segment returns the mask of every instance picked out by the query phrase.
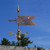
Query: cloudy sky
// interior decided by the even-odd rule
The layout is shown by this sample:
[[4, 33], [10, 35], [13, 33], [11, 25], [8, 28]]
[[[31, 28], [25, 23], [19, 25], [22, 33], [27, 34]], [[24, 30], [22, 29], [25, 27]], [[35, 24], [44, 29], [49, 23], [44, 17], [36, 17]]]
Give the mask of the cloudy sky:
[[30, 47], [34, 47], [35, 44], [38, 48], [38, 46], [46, 48], [50, 48], [50, 0], [0, 0], [0, 42], [1, 44], [1, 40], [4, 38], [10, 39], [8, 40], [11, 41], [16, 41], [15, 35], [10, 36], [8, 33], [9, 32], [11, 32], [16, 33], [17, 31], [17, 24], [14, 22], [10, 22], [7, 20], [11, 19], [15, 19], [17, 16], [17, 11], [16, 13], [17, 8], [17, 4], [19, 4], [20, 11], [19, 14], [21, 16], [36, 16], [34, 20], [32, 21], [37, 24], [35, 25], [37, 26], [20, 26], [20, 31], [21, 29], [23, 33], [28, 32], [28, 37], [30, 37], [30, 40], [33, 41], [34, 41], [34, 43], [28, 46]]

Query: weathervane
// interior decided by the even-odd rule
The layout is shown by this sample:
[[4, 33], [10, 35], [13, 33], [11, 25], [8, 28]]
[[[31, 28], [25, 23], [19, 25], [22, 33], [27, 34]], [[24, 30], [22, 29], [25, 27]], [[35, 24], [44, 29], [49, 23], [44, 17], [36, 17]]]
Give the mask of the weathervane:
[[10, 19], [9, 21], [11, 22], [12, 21], [16, 22], [18, 24], [18, 28], [17, 33], [15, 33], [9, 32], [10, 35], [15, 34], [15, 37], [17, 37], [18, 43], [21, 38], [20, 34], [21, 36], [22, 34], [28, 36], [27, 35], [27, 32], [24, 34], [20, 31], [19, 30], [19, 25], [37, 25], [31, 21], [36, 17], [34, 16], [19, 16], [19, 5], [17, 5], [17, 17], [13, 20]]
[[13, 20], [10, 19], [9, 21], [15, 21], [18, 25], [18, 31], [19, 29], [19, 25], [37, 25], [31, 21], [36, 17], [34, 16], [19, 16], [19, 5], [17, 5], [17, 18], [16, 18]]

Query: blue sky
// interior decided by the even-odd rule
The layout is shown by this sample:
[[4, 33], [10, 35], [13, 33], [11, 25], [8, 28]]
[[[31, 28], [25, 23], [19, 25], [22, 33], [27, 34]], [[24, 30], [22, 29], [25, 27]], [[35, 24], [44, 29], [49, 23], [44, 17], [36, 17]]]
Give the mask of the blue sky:
[[[17, 4], [19, 4], [19, 6], [20, 10], [19, 15], [24, 16], [36, 16], [34, 20], [32, 21], [37, 24], [35, 25], [37, 26], [20, 26], [20, 31], [21, 29], [23, 33], [28, 32], [29, 37], [28, 35], [29, 38], [30, 36], [30, 40], [33, 41], [34, 41], [34, 43], [30, 45], [29, 46], [29, 47], [33, 47], [35, 45], [46, 48], [50, 48], [50, 0], [0, 0], [0, 42], [1, 44], [1, 40], [4, 38], [6, 38], [10, 40], [11, 41], [16, 41], [15, 35], [14, 35], [11, 36], [7, 33], [10, 32], [16, 33], [17, 31], [17, 24], [14, 22], [10, 22], [7, 20], [11, 19], [15, 19], [17, 16], [17, 11], [16, 13], [17, 8]], [[26, 28], [27, 28], [27, 29], [26, 30]]]

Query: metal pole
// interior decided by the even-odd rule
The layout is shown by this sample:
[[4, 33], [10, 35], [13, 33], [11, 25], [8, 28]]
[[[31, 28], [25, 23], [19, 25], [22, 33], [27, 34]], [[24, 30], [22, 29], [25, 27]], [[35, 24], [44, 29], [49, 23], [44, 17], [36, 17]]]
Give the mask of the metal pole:
[[[17, 4], [17, 18], [19, 15], [19, 6]], [[18, 31], [19, 29], [19, 22], [18, 24]]]
[[[19, 15], [19, 7], [17, 5], [17, 18]], [[18, 24], [18, 33], [19, 31], [19, 22]], [[18, 47], [19, 45], [19, 39], [18, 41]]]
[[19, 23], [18, 25], [18, 32], [19, 30]]
[[19, 39], [18, 41], [18, 47], [19, 45]]

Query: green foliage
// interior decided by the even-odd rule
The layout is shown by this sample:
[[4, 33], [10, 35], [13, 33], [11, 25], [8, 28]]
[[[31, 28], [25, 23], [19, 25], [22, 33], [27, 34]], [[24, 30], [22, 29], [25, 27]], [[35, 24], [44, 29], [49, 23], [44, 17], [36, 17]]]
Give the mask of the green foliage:
[[[14, 46], [24, 46], [22, 47], [27, 46], [32, 43], [34, 43], [30, 41], [29, 38], [30, 37], [24, 37], [26, 36], [22, 34], [21, 36], [21, 40], [15, 43], [16, 42], [12, 41], [12, 45], [10, 42], [11, 41], [9, 41], [5, 38], [3, 38], [2, 42], [1, 40], [1, 45], [5, 45]], [[41, 47], [37, 47], [39, 49], [37, 50], [42, 50], [40, 49], [44, 50], [45, 50], [45, 49]], [[36, 47], [36, 46], [35, 44], [34, 47]]]
[[11, 46], [15, 46], [15, 42], [13, 40]]
[[5, 38], [3, 38], [2, 42], [1, 40], [1, 45], [10, 45], [10, 41], [9, 41]]
[[21, 40], [15, 43], [16, 42], [12, 41], [12, 45], [10, 42], [11, 41], [9, 41], [5, 38], [3, 38], [2, 42], [1, 40], [1, 45], [5, 45], [16, 46], [14, 45], [19, 46], [24, 46], [22, 47], [27, 46], [32, 43], [34, 43], [30, 41], [29, 38], [30, 37], [24, 37], [26, 36], [22, 34], [21, 36]]
[[44, 50], [45, 50], [45, 49], [41, 47], [36, 47], [39, 49], [37, 50], [42, 50], [40, 49]]
[[33, 46], [36, 47], [36, 45]]
[[[30, 37], [24, 37], [26, 36], [22, 34], [21, 36], [21, 40], [18, 42], [17, 43], [17, 47], [19, 45], [20, 46], [24, 46], [22, 47], [27, 46], [32, 43], [34, 43], [30, 41], [29, 38]], [[18, 43], [19, 43], [19, 44], [18, 45]]]

